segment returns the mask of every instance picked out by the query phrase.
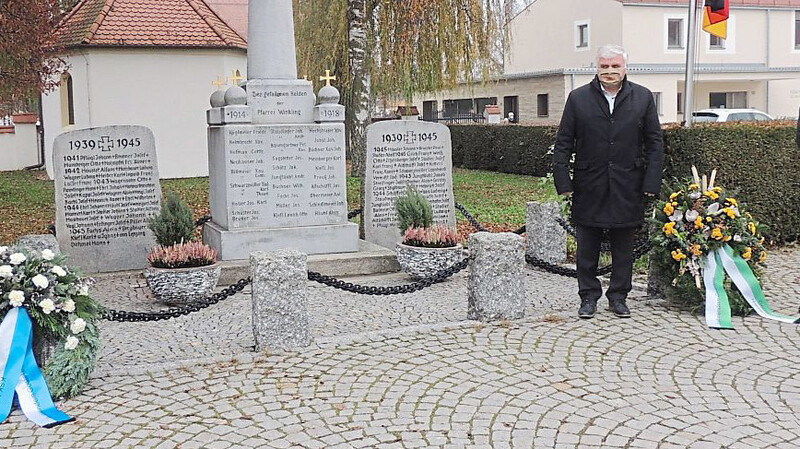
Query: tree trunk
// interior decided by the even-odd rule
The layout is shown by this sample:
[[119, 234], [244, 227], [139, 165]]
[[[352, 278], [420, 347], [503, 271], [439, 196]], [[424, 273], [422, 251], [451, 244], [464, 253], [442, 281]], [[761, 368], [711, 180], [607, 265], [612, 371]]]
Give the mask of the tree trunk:
[[350, 174], [361, 178], [360, 188], [361, 198], [360, 204], [362, 211], [360, 218], [360, 237], [364, 239], [364, 178], [366, 158], [366, 129], [370, 122], [370, 76], [367, 61], [368, 38], [365, 20], [366, 12], [366, 0], [348, 0], [348, 27], [349, 31], [348, 54], [352, 84], [346, 111], [347, 134], [349, 138], [349, 159], [351, 163]]
[[370, 77], [367, 63], [368, 39], [365, 19], [366, 11], [366, 0], [348, 0], [348, 13], [349, 31], [348, 54], [352, 83], [347, 113], [347, 124], [350, 146], [351, 176], [363, 176], [365, 167], [366, 147], [366, 128], [370, 121]]

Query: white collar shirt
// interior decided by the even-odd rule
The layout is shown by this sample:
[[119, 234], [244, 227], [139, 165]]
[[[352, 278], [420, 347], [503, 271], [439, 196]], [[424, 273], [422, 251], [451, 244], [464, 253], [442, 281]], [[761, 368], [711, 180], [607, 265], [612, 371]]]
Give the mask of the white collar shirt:
[[612, 94], [607, 91], [601, 83], [601, 89], [608, 103], [609, 107], [610, 114], [613, 114], [615, 102], [616, 97], [619, 92]]

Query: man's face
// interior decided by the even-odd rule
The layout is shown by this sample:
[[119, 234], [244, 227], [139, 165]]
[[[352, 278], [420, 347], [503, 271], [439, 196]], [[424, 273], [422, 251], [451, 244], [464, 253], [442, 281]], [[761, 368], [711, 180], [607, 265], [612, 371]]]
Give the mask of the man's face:
[[627, 72], [624, 59], [622, 55], [618, 55], [612, 58], [598, 58], [598, 74], [600, 82], [606, 87], [617, 88], [621, 83]]

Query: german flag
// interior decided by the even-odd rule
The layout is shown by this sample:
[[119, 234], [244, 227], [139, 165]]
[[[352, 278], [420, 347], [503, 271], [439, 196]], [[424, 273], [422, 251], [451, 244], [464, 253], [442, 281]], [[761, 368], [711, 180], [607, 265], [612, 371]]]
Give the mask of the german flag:
[[703, 20], [703, 30], [722, 39], [727, 39], [727, 20], [729, 16], [729, 0], [705, 0], [705, 8]]

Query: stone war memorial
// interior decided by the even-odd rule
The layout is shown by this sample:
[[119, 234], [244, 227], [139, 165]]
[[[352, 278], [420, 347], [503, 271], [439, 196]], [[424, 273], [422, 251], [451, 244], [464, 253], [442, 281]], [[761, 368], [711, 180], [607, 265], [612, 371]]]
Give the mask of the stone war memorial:
[[157, 213], [160, 207], [161, 195], [155, 145], [153, 133], [144, 126], [116, 125], [68, 132], [58, 136], [54, 143], [55, 192], [56, 206], [56, 234], [61, 251], [70, 256], [70, 264], [89, 272], [108, 272], [143, 268], [148, 264], [146, 254], [155, 244], [155, 240], [147, 225], [149, 217]]
[[205, 242], [217, 249], [222, 260], [245, 259], [253, 252], [291, 248], [310, 254], [358, 252], [359, 248], [358, 225], [347, 220], [344, 107], [338, 104], [340, 93], [329, 83], [336, 78], [329, 75], [322, 78], [328, 84], [319, 91], [318, 106], [310, 81], [298, 79], [297, 74], [291, 0], [273, 1], [253, 1], [249, 2], [248, 78], [243, 88], [235, 85], [211, 95], [211, 109], [207, 111], [210, 203], [212, 221], [206, 224], [203, 235]]
[[452, 148], [450, 131], [445, 125], [427, 122], [399, 120], [374, 123], [367, 128], [367, 148], [364, 209], [365, 237], [367, 241], [392, 249], [401, 239], [394, 203], [396, 198], [403, 193], [409, 185], [414, 187], [430, 201], [434, 214], [434, 222], [452, 227], [456, 226], [452, 171]]

